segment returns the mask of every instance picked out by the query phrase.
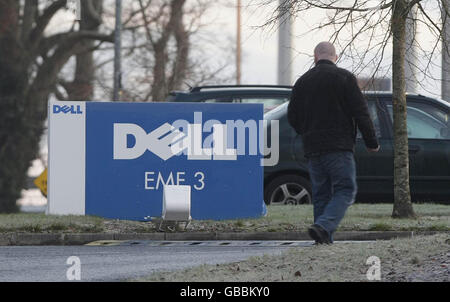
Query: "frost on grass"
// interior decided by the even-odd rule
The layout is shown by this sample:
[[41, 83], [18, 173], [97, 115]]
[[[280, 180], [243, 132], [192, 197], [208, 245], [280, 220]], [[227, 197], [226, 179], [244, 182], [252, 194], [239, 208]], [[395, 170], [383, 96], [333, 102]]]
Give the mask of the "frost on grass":
[[368, 282], [366, 275], [369, 268], [365, 261], [371, 256], [377, 256], [381, 262], [381, 281], [450, 281], [449, 273], [450, 259], [450, 234], [446, 233], [432, 236], [420, 236], [410, 239], [399, 239], [386, 241], [351, 243], [336, 243], [332, 245], [325, 245], [291, 249], [279, 256], [270, 256], [252, 257], [245, 261], [228, 264], [212, 265], [204, 265], [182, 271], [161, 273], [157, 273], [141, 281], [176, 281], [181, 282], [185, 281], [196, 282], [206, 281], [227, 282], [278, 282], [290, 281], [297, 282], [302, 281], [306, 282], [331, 281], [342, 282], [347, 281]]

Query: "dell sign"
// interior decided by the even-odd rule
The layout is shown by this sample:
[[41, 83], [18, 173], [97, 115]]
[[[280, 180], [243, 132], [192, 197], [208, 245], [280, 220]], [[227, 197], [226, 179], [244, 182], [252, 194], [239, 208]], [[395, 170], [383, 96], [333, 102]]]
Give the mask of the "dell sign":
[[266, 150], [263, 127], [263, 106], [259, 104], [153, 103], [49, 102], [49, 193], [48, 214], [96, 215], [107, 218], [143, 220], [147, 217], [160, 217], [162, 212], [163, 187], [167, 185], [191, 186], [191, 213], [193, 219], [212, 219], [216, 220], [260, 217], [263, 213], [263, 159]]
[[73, 105], [69, 106], [67, 105], [61, 106], [57, 105], [53, 105], [53, 114], [63, 113], [66, 114], [83, 114], [82, 110], [81, 109], [81, 105]]

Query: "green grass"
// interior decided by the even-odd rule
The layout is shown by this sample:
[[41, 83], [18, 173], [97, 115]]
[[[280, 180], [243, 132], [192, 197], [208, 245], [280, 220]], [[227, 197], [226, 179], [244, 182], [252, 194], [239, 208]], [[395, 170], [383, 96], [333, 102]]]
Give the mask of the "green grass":
[[236, 227], [244, 227], [244, 222], [241, 220], [237, 220], [235, 223]]
[[47, 216], [44, 214], [20, 213], [22, 214], [0, 214], [0, 233], [16, 232], [39, 233], [71, 232], [82, 233], [91, 233], [104, 231], [103, 225], [105, 220], [99, 217], [85, 216]]
[[392, 231], [392, 229], [390, 225], [386, 223], [378, 222], [380, 223], [374, 223], [376, 224], [369, 225], [368, 230], [371, 231]]
[[[350, 207], [338, 230], [339, 231], [450, 231], [450, 206], [434, 204], [414, 204], [414, 209], [417, 215], [417, 219], [391, 219], [392, 209], [392, 204], [355, 204]], [[156, 227], [153, 223], [105, 219], [89, 216], [47, 216], [43, 214], [0, 214], [0, 233], [16, 232], [39, 233], [57, 233], [64, 232], [85, 233], [106, 232], [137, 233], [156, 232]], [[222, 221], [193, 221], [188, 231], [193, 232], [276, 232], [305, 231], [307, 227], [313, 223], [313, 207], [309, 204], [299, 206], [268, 206], [268, 216], [256, 219], [242, 219]]]
[[[414, 209], [417, 215], [416, 219], [395, 219], [391, 217], [393, 207], [392, 204], [354, 204], [348, 210], [338, 230], [343, 231], [450, 231], [450, 206], [437, 204], [414, 204]], [[313, 223], [313, 205], [302, 205], [300, 206], [269, 206], [267, 217], [256, 219], [250, 219], [239, 221], [194, 221], [192, 225], [196, 228], [203, 230], [214, 231], [234, 231], [238, 232], [253, 231], [271, 232], [278, 231], [305, 231], [306, 228]]]

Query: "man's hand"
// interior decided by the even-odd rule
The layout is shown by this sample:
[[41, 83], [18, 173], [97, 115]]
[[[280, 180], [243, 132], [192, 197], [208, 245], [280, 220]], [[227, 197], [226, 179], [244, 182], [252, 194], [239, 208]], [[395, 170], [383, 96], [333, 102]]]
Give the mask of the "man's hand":
[[367, 149], [369, 153], [375, 153], [379, 151], [380, 150], [380, 146], [379, 145], [376, 149], [368, 148]]

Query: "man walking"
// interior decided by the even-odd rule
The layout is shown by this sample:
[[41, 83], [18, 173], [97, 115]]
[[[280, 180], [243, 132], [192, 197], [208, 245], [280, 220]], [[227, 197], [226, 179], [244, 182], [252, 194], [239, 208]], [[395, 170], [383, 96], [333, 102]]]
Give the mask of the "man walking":
[[330, 42], [321, 42], [315, 47], [314, 54], [316, 66], [299, 78], [294, 86], [288, 109], [288, 119], [290, 124], [302, 138], [305, 155], [308, 159], [309, 171], [312, 184], [312, 197], [314, 208], [314, 224], [308, 228], [309, 236], [319, 244], [333, 242], [333, 236], [348, 207], [354, 202], [357, 190], [356, 179], [356, 170], [353, 152], [358, 128], [361, 132], [368, 151], [376, 152], [380, 149], [373, 124], [368, 111], [368, 106], [353, 74], [345, 69], [338, 68], [335, 64], [337, 60], [336, 50]]

